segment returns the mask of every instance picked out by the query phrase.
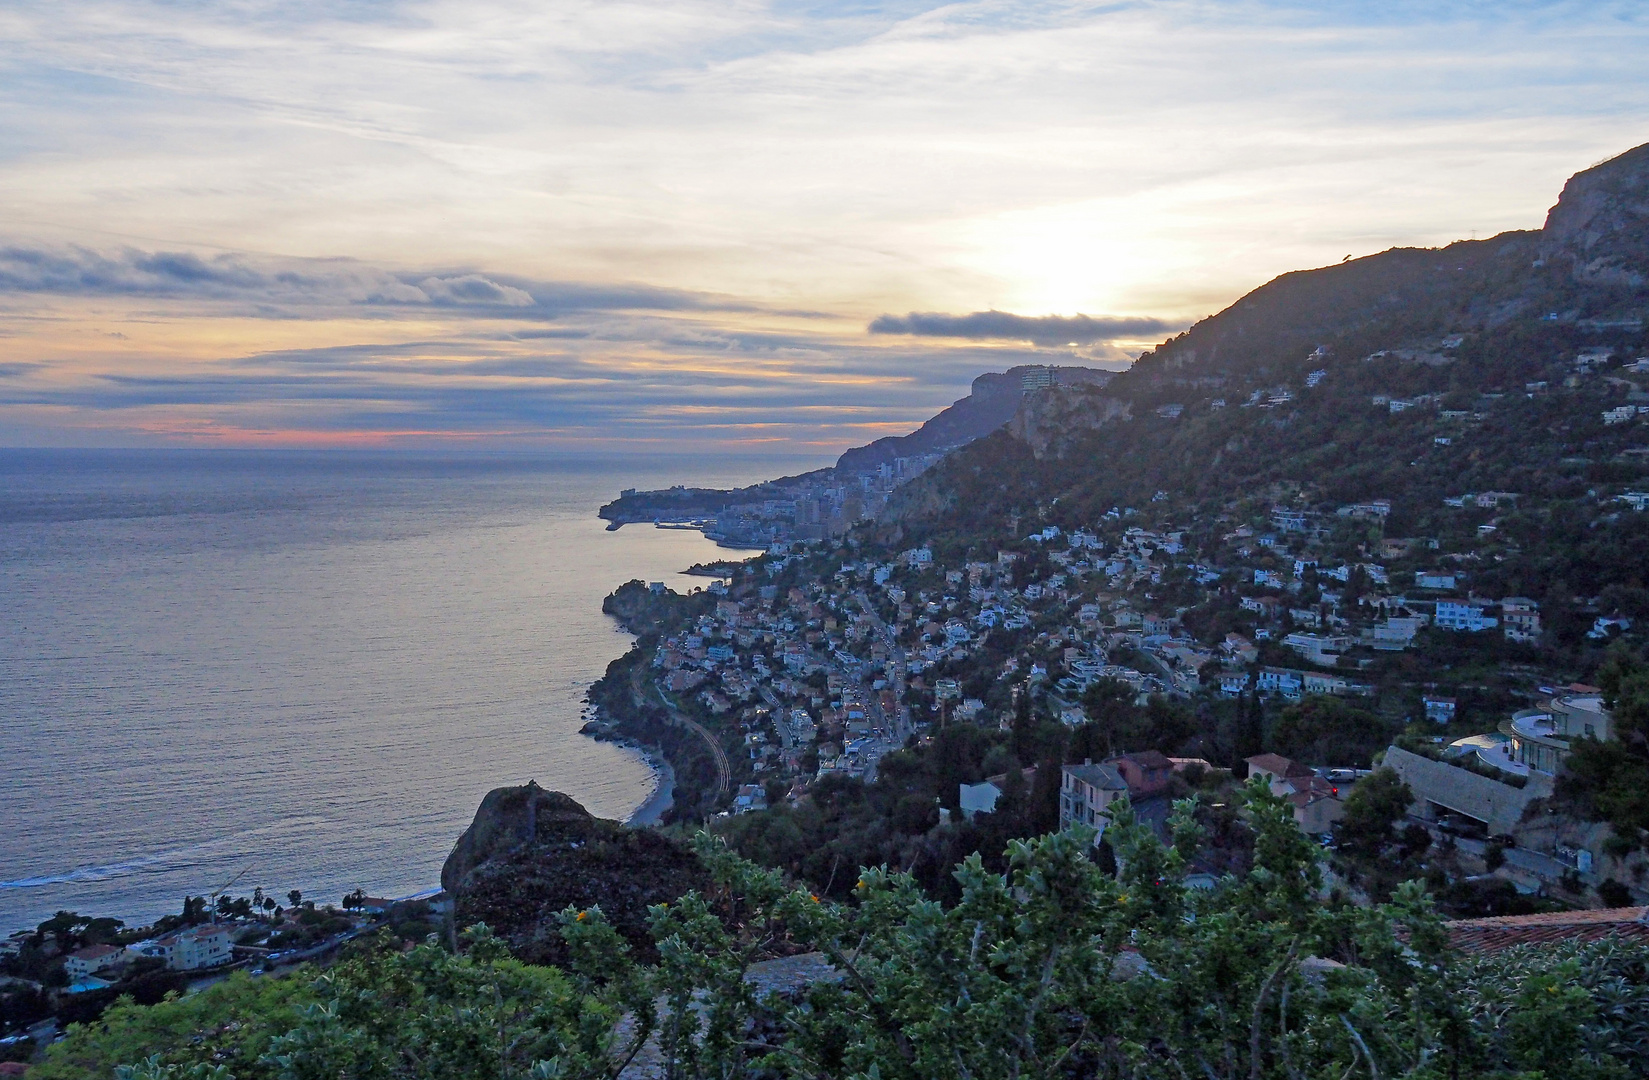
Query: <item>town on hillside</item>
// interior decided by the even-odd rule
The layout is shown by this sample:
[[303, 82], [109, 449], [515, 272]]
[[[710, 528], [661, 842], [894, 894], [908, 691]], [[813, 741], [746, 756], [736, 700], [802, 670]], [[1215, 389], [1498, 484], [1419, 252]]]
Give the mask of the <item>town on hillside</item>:
[[[677, 750], [707, 749], [718, 765], [713, 783], [680, 785], [677, 819], [806, 805], [818, 785], [843, 780], [875, 785], [888, 755], [925, 752], [963, 729], [983, 733], [979, 758], [935, 792], [934, 825], [990, 815], [1009, 788], [1039, 791], [1047, 826], [1081, 820], [1104, 831], [1106, 804], [1122, 794], [1149, 820], [1165, 823], [1173, 799], [1259, 776], [1293, 804], [1299, 827], [1333, 849], [1357, 787], [1375, 773], [1394, 776], [1406, 798], [1391, 835], [1407, 827], [1412, 872], [1430, 871], [1463, 894], [1497, 897], [1461, 913], [1502, 913], [1546, 902], [1576, 904], [1649, 899], [1643, 855], [1559, 788], [1572, 752], [1581, 744], [1612, 744], [1618, 734], [1606, 689], [1588, 683], [1599, 659], [1635, 639], [1636, 609], [1616, 606], [1620, 593], [1566, 598], [1554, 612], [1541, 599], [1500, 593], [1539, 501], [1511, 488], [1443, 489], [1418, 513], [1413, 489], [1336, 503], [1309, 484], [1272, 483], [1213, 504], [1166, 490], [1077, 519], [1056, 498], [948, 529], [925, 528], [899, 504], [910, 477], [887, 466], [848, 489], [877, 496], [828, 503], [812, 490], [737, 508], [738, 534], [766, 549], [690, 598], [634, 581], [613, 598], [646, 596], [659, 612], [628, 665], [631, 694], [591, 693], [599, 714], [589, 731], [659, 741], [625, 721], [637, 704], [664, 711], [669, 726], [697, 733]], [[1401, 425], [1434, 428], [1433, 446], [1464, 441], [1509, 404], [1492, 395], [1464, 410], [1446, 395], [1372, 396], [1364, 407]], [[1570, 387], [1528, 386], [1519, 403], [1555, 393], [1580, 402], [1591, 379], [1630, 382], [1649, 370], [1649, 360], [1617, 348], [1582, 347], [1573, 355]], [[1649, 493], [1619, 482], [1594, 485], [1580, 501], [1598, 536], [1633, 533], [1649, 507]], [[1335, 384], [1322, 347], [1301, 382], [1229, 406], [1270, 424], [1267, 410], [1309, 408]], [[1611, 439], [1630, 441], [1640, 422], [1634, 413], [1594, 418]], [[1023, 389], [1026, 404], [1077, 392], [1051, 377]], [[1026, 729], [1056, 724], [1058, 750], [1026, 751]], [[1133, 422], [1174, 426], [1184, 407]], [[967, 454], [940, 456], [953, 478]], [[994, 452], [973, 443], [974, 472]]]

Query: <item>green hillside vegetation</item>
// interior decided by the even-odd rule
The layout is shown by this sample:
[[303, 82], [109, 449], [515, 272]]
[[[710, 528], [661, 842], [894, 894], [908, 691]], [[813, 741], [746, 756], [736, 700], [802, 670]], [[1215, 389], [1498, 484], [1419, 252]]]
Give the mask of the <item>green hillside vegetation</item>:
[[[846, 902], [823, 899], [733, 856], [709, 837], [698, 842], [713, 885], [650, 911], [659, 962], [641, 966], [598, 908], [566, 908], [559, 921], [572, 958], [566, 971], [523, 965], [483, 928], [470, 932], [459, 956], [430, 943], [407, 952], [372, 947], [322, 973], [262, 982], [241, 977], [148, 1010], [123, 1005], [53, 1049], [37, 1075], [53, 1080], [111, 1075], [150, 1080], [172, 1076], [261, 1080], [613, 1077], [641, 1053], [658, 1074], [679, 1077], [1213, 1077], [1626, 1077], [1649, 1075], [1649, 949], [1612, 942], [1473, 958], [1456, 954], [1423, 892], [1407, 886], [1388, 904], [1364, 909], [1320, 902], [1317, 856], [1281, 801], [1254, 785], [1241, 795], [1256, 833], [1255, 872], [1197, 890], [1183, 880], [1202, 833], [1184, 807], [1173, 818], [1171, 847], [1121, 809], [1112, 827], [1120, 869], [1108, 875], [1085, 856], [1092, 834], [1082, 829], [1010, 845], [1003, 874], [971, 857], [956, 868], [957, 902], [935, 904], [908, 875], [879, 868], [860, 873]], [[838, 975], [771, 997], [743, 977], [758, 960], [806, 950], [822, 954]]]

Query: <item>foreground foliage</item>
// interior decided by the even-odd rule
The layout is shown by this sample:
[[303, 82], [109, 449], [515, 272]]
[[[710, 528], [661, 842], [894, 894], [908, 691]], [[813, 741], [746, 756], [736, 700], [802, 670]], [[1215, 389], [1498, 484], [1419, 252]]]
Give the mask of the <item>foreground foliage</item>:
[[[700, 838], [715, 885], [651, 911], [658, 963], [642, 964], [597, 908], [565, 910], [559, 921], [572, 958], [567, 971], [521, 965], [483, 928], [471, 932], [462, 956], [428, 944], [404, 953], [386, 949], [345, 961], [309, 982], [234, 980], [198, 996], [144, 1010], [117, 1006], [99, 1028], [77, 1028], [42, 1070], [43, 1077], [108, 1076], [117, 1063], [134, 1080], [186, 1075], [199, 1080], [474, 1077], [489, 1080], [611, 1077], [639, 1062], [668, 1077], [970, 1078], [1019, 1077], [1259, 1078], [1628, 1077], [1649, 1075], [1649, 950], [1613, 941], [1464, 958], [1451, 951], [1444, 926], [1417, 884], [1400, 887], [1390, 905], [1359, 909], [1325, 903], [1315, 850], [1263, 784], [1241, 793], [1256, 838], [1255, 869], [1209, 890], [1187, 888], [1182, 877], [1200, 830], [1182, 803], [1166, 847], [1121, 803], [1106, 836], [1119, 857], [1117, 874], [1105, 874], [1088, 858], [1092, 832], [1076, 830], [1010, 846], [1007, 874], [989, 873], [976, 855], [956, 869], [961, 900], [948, 908], [929, 898], [906, 873], [865, 870], [849, 904], [824, 901]], [[825, 953], [836, 975], [786, 995], [761, 996], [746, 975], [756, 960], [806, 949]]]

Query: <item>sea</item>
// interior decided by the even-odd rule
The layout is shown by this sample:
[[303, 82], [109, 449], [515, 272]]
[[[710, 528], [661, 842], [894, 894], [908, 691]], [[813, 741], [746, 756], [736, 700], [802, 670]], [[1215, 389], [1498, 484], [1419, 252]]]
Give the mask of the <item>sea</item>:
[[638, 578], [685, 590], [707, 582], [679, 573], [695, 563], [751, 554], [720, 549], [697, 532], [632, 525], [609, 533], [595, 510], [625, 487], [735, 486], [819, 465], [817, 461], [745, 458], [338, 451], [0, 450], [0, 934], [31, 926], [62, 909], [143, 924], [217, 890], [334, 900], [351, 891], [396, 898], [437, 888], [441, 864], [489, 789], [531, 781], [570, 794], [596, 815], [624, 820], [652, 795], [658, 777], [640, 752], [580, 736], [586, 689], [631, 642], [599, 606], [617, 584]]

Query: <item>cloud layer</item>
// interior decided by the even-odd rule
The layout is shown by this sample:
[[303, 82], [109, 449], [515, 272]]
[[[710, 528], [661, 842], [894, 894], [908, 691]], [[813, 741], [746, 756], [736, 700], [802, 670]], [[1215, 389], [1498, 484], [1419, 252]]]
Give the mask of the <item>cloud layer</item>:
[[1051, 346], [1068, 345], [1076, 346], [1158, 335], [1181, 326], [1161, 319], [1145, 317], [1090, 317], [1086, 315], [1030, 317], [992, 310], [964, 315], [912, 312], [905, 316], [881, 315], [869, 324], [868, 333], [977, 340], [1011, 340]]
[[305, 259], [260, 257], [237, 253], [198, 254], [186, 251], [150, 251], [129, 247], [103, 252], [79, 245], [37, 246], [0, 246], [0, 293], [35, 293], [93, 298], [125, 296], [241, 302], [259, 307], [278, 306], [304, 315], [351, 306], [435, 307], [539, 317], [594, 310], [748, 310], [751, 304], [679, 290], [638, 285], [613, 285], [535, 280], [508, 275], [489, 276], [472, 271], [392, 271], [350, 259]]
[[1649, 102], [1649, 13], [1629, 0], [1512, 0], [1494, 5], [1282, 0], [972, 0], [803, 5], [756, 0], [240, 0], [232, 4], [148, 0], [10, 0], [0, 13], [0, 443], [177, 439], [463, 438], [784, 440], [837, 447], [916, 422], [962, 393], [972, 375], [1028, 358], [1100, 361], [1214, 310], [1278, 273], [1384, 249], [1538, 225], [1568, 174], [1641, 141]]

